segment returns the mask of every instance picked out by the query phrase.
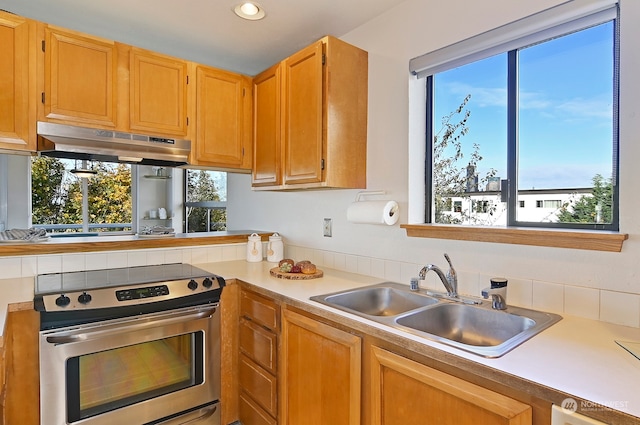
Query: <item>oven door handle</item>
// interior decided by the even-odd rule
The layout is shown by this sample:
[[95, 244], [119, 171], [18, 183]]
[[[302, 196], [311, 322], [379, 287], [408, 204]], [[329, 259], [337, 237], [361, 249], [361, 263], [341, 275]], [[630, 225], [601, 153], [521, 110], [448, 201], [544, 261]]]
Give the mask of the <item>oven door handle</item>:
[[204, 318], [211, 318], [217, 309], [208, 308], [207, 310], [200, 310], [194, 313], [176, 315], [175, 313], [166, 315], [168, 317], [156, 316], [151, 319], [140, 322], [136, 322], [129, 324], [126, 323], [132, 320], [129, 318], [121, 323], [99, 326], [93, 326], [83, 329], [78, 329], [73, 333], [62, 332], [62, 335], [50, 335], [45, 338], [47, 342], [53, 344], [62, 344], [86, 341], [88, 340], [123, 332], [123, 330], [129, 332], [176, 323], [189, 321]]
[[[195, 424], [200, 423], [204, 424], [204, 421], [212, 416], [217, 410], [217, 405], [201, 409], [199, 411], [184, 415], [174, 418], [158, 423], [158, 425], [180, 425]], [[193, 417], [194, 413], [200, 415]]]

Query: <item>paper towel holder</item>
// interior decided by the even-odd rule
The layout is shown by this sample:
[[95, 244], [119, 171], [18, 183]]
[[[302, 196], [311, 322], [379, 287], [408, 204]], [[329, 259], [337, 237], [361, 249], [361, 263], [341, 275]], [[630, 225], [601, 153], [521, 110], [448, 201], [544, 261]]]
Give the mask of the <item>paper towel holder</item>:
[[369, 195], [383, 195], [387, 192], [381, 189], [377, 191], [362, 191], [357, 193], [355, 201], [347, 208], [347, 221], [355, 223], [376, 224], [394, 225], [398, 220], [399, 216], [399, 209], [397, 201], [362, 201], [362, 197]]

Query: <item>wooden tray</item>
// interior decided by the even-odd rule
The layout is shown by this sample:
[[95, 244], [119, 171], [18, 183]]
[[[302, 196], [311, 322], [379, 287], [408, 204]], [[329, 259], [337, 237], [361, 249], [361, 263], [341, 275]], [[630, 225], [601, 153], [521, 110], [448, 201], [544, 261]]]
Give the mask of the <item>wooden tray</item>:
[[290, 273], [280, 272], [279, 267], [275, 267], [270, 270], [270, 274], [275, 277], [284, 279], [297, 280], [307, 280], [312, 279], [319, 278], [323, 276], [323, 271], [318, 269], [316, 271], [314, 274], [294, 273]]

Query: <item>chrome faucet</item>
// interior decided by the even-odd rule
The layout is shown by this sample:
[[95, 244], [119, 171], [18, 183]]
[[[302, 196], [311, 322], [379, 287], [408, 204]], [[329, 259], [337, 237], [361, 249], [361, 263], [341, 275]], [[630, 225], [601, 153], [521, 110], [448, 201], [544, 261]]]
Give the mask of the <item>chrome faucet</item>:
[[487, 299], [491, 296], [492, 304], [492, 308], [498, 310], [505, 310], [507, 307], [507, 279], [499, 279], [491, 279], [491, 287], [485, 288], [481, 291], [483, 298]]
[[[421, 269], [419, 273], [419, 279], [424, 280], [428, 272], [432, 270], [436, 273], [442, 282], [446, 290], [449, 297], [456, 298], [458, 297], [457, 288], [457, 274], [447, 253], [443, 254], [449, 265], [449, 269], [446, 275], [444, 273], [439, 267], [433, 264], [428, 264]], [[415, 287], [412, 281], [411, 290], [417, 290], [418, 288], [417, 282], [415, 282]]]

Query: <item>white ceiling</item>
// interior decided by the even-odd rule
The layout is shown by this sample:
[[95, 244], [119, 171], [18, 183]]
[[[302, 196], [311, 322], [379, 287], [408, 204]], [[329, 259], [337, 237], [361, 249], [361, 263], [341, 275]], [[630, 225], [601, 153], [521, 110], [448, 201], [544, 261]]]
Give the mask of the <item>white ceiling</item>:
[[0, 0], [0, 8], [26, 17], [205, 64], [249, 75], [254, 75], [325, 35], [341, 36], [405, 0], [259, 0], [266, 11], [266, 18], [259, 21], [248, 21], [238, 18], [231, 9], [242, 0]]

